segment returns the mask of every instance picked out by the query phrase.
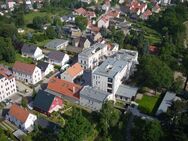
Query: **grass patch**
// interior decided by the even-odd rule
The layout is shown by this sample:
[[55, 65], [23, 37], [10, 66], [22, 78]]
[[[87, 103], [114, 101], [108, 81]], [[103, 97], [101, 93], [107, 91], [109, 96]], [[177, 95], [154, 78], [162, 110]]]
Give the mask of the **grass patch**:
[[33, 20], [34, 17], [39, 16], [41, 17], [46, 16], [50, 16], [49, 13], [45, 12], [39, 12], [41, 11], [33, 12], [35, 11], [31, 12], [25, 15], [24, 18], [26, 24], [31, 24]]
[[21, 54], [17, 53], [16, 54], [16, 61], [21, 61], [19, 62], [27, 63], [31, 64], [33, 62], [32, 59], [33, 58], [26, 58], [21, 56]]
[[149, 43], [152, 44], [157, 44], [161, 42], [161, 37], [160, 33], [159, 33], [155, 30], [151, 28], [146, 25], [144, 25], [146, 24], [142, 22], [138, 22], [136, 25], [136, 27], [140, 28], [143, 32], [144, 30], [144, 36], [147, 40], [148, 38]]
[[152, 114], [153, 109], [155, 105], [158, 100], [159, 96], [150, 96], [144, 95], [141, 100], [139, 100], [135, 101], [139, 104], [139, 109], [144, 113], [148, 114]]

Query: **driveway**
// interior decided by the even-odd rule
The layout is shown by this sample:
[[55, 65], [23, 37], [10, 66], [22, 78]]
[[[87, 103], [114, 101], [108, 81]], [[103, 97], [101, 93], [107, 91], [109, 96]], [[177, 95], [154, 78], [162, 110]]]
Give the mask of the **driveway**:
[[31, 96], [33, 93], [33, 89], [30, 88], [30, 87], [19, 81], [16, 81], [17, 89], [19, 94], [25, 97], [27, 96]]

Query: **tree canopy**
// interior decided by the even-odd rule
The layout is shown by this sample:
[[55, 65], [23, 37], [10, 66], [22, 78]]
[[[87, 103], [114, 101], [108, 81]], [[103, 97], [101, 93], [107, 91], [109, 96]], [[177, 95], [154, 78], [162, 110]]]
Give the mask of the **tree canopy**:
[[172, 85], [173, 81], [173, 73], [171, 69], [162, 61], [158, 58], [154, 56], [150, 55], [147, 55], [143, 57], [140, 62], [139, 71], [140, 81], [144, 83], [146, 85], [155, 89], [160, 88], [168, 88]]
[[82, 31], [85, 30], [88, 23], [87, 18], [82, 16], [78, 16], [75, 18], [75, 22], [76, 24]]

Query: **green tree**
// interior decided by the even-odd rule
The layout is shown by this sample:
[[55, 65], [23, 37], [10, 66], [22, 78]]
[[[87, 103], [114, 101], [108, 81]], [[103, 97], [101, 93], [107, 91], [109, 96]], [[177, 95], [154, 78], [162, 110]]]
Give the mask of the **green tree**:
[[86, 137], [92, 133], [92, 126], [90, 122], [83, 116], [81, 111], [74, 109], [73, 108], [73, 112], [71, 117], [67, 122], [62, 130], [60, 131], [59, 136], [59, 141], [82, 141], [86, 139]]
[[114, 108], [113, 102], [109, 101], [110, 102], [106, 102], [105, 105], [104, 103], [100, 112], [99, 127], [101, 131], [100, 132], [105, 136], [107, 136], [110, 128], [115, 127], [117, 124], [120, 118], [120, 111]]
[[142, 131], [142, 135], [140, 136], [142, 136], [141, 140], [144, 141], [160, 141], [161, 137], [162, 139], [163, 133], [163, 132], [159, 122], [157, 121], [146, 121], [146, 123], [143, 128]]
[[28, 102], [27, 98], [23, 97], [21, 103], [21, 104], [23, 107], [27, 107]]
[[77, 16], [75, 19], [75, 22], [76, 24], [82, 31], [85, 30], [88, 23], [88, 21], [86, 17], [81, 16]]
[[188, 54], [186, 54], [183, 59], [182, 65], [183, 63], [184, 72], [186, 76], [186, 80], [184, 86], [184, 91], [186, 89], [188, 80]]
[[156, 57], [155, 56], [147, 55], [143, 57], [142, 57], [139, 68], [139, 74], [141, 83], [142, 82], [146, 85], [155, 89], [156, 91], [158, 87], [160, 89], [163, 88], [168, 88], [172, 85], [173, 81], [173, 73], [171, 69], [163, 62]]
[[57, 37], [57, 34], [55, 30], [52, 26], [49, 26], [46, 31], [46, 35], [49, 39], [53, 39]]

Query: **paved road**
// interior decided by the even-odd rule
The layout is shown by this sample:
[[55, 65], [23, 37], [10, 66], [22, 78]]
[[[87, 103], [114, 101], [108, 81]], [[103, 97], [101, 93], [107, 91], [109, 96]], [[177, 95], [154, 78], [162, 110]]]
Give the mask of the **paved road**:
[[131, 133], [132, 123], [134, 119], [134, 115], [132, 114], [131, 114], [128, 120], [127, 126], [126, 129], [126, 141], [131, 141]]

